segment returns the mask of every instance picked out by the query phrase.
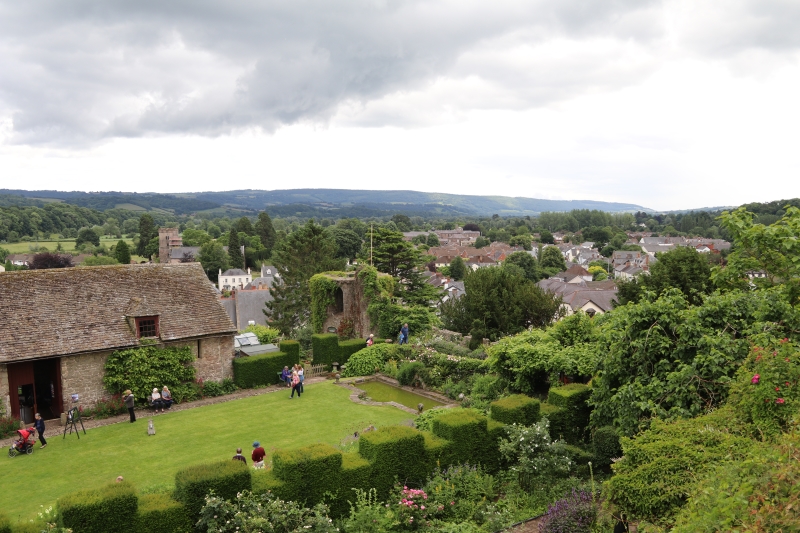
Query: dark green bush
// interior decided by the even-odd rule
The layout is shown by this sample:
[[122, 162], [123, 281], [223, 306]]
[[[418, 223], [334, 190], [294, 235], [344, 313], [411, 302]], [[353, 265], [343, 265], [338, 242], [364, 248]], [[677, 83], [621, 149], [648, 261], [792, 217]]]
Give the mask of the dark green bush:
[[184, 506], [167, 494], [146, 494], [139, 497], [137, 525], [135, 529], [136, 533], [164, 533], [168, 532], [185, 533], [192, 533], [194, 529]]
[[183, 347], [150, 345], [113, 352], [107, 359], [104, 366], [105, 374], [103, 380], [105, 388], [113, 394], [120, 394], [129, 388], [140, 403], [147, 403], [147, 398], [154, 387], [160, 389], [165, 385], [172, 390], [185, 383], [193, 382], [195, 378], [194, 355], [190, 347]]
[[389, 426], [380, 429], [362, 434], [359, 439], [359, 451], [360, 455], [370, 461], [372, 466], [371, 485], [376, 488], [381, 499], [387, 497], [394, 484], [396, 479], [403, 484], [410, 483], [416, 486], [421, 486], [428, 474], [428, 462], [424, 460], [420, 461], [416, 458], [425, 458], [424, 435], [414, 428], [402, 426]]
[[549, 422], [549, 431], [550, 435], [553, 440], [565, 440], [569, 425], [569, 412], [566, 410], [547, 403], [540, 404], [540, 418], [547, 418]]
[[224, 394], [231, 394], [237, 390], [235, 383], [232, 378], [224, 378], [221, 383], [222, 390]]
[[316, 334], [312, 335], [313, 364], [324, 364], [329, 371], [333, 362], [339, 362], [339, 340], [337, 334], [334, 333], [330, 334]]
[[215, 397], [220, 396], [224, 394], [221, 384], [213, 381], [203, 381], [202, 395], [205, 397]]
[[205, 497], [212, 488], [218, 496], [228, 499], [232, 499], [236, 497], [237, 492], [251, 489], [251, 472], [243, 462], [228, 460], [221, 462], [197, 465], [177, 472], [175, 480], [175, 498], [184, 505], [191, 520], [196, 520], [205, 502]]
[[99, 531], [114, 533], [121, 533], [130, 531], [131, 524], [135, 524], [138, 507], [138, 501], [134, 487], [126, 482], [111, 484], [99, 489], [75, 492], [59, 499], [57, 505], [60, 517], [65, 527], [72, 529], [74, 533], [93, 533]]
[[289, 355], [293, 357], [296, 357], [299, 362], [300, 356], [301, 346], [299, 341], [295, 340], [284, 340], [279, 343], [279, 347], [280, 351]]
[[280, 352], [275, 352], [249, 357], [241, 357], [235, 358], [233, 362], [234, 374], [234, 383], [240, 388], [249, 388], [266, 385], [279, 383], [280, 380], [279, 375], [284, 366], [290, 366], [299, 363], [299, 358], [295, 355], [291, 355]]
[[338, 361], [341, 365], [346, 364], [352, 355], [357, 352], [366, 347], [366, 341], [363, 339], [352, 339], [339, 342], [339, 357]]
[[481, 464], [489, 470], [493, 470], [497, 468], [499, 461], [499, 453], [496, 442], [492, 442], [488, 432], [487, 418], [474, 410], [470, 409], [451, 409], [446, 413], [435, 418], [432, 425], [434, 434], [451, 442], [453, 446], [453, 454], [448, 464], [459, 464], [464, 463]]
[[379, 323], [379, 337], [397, 339], [399, 331], [404, 323], [409, 323], [409, 337], [420, 335], [430, 330], [437, 321], [436, 317], [428, 308], [421, 306], [405, 307], [395, 304], [381, 303], [377, 304], [370, 304], [369, 310], [372, 324]]
[[620, 439], [618, 434], [613, 426], [605, 426], [600, 428], [596, 429], [592, 437], [592, 442], [594, 454], [599, 465], [602, 466], [610, 465], [612, 458], [621, 457], [622, 451], [620, 443]]
[[327, 492], [336, 495], [340, 488], [342, 459], [342, 453], [328, 444], [318, 443], [297, 449], [276, 451], [273, 455], [273, 470], [276, 477], [284, 483], [278, 494], [284, 499], [300, 502], [308, 506], [313, 506], [322, 501], [323, 495]]
[[400, 384], [406, 386], [419, 385], [419, 380], [424, 382], [426, 367], [422, 362], [412, 362], [401, 365], [398, 369], [396, 378]]
[[591, 395], [591, 389], [585, 385], [574, 383], [559, 387], [551, 388], [548, 395], [548, 403], [564, 410], [565, 414], [563, 439], [572, 444], [577, 444], [585, 441], [588, 436], [589, 419], [591, 411], [587, 401]]
[[590, 472], [587, 464], [594, 461], [594, 457], [593, 453], [583, 448], [569, 444], [564, 445], [563, 449], [573, 463], [573, 471], [580, 477], [585, 478], [589, 476]]
[[538, 421], [540, 417], [540, 402], [536, 399], [521, 395], [514, 395], [495, 401], [490, 404], [490, 415], [493, 419], [506, 424], [511, 424], [515, 423], [523, 425], [530, 425]]

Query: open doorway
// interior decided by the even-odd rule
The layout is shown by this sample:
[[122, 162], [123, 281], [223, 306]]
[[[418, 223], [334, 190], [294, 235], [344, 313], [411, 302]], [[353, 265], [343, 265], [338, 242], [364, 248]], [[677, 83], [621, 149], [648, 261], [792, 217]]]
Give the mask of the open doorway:
[[62, 411], [61, 378], [60, 373], [60, 359], [49, 359], [40, 361], [9, 364], [8, 369], [12, 414], [19, 416], [20, 420], [27, 424], [33, 422], [35, 413], [39, 412], [45, 420], [59, 418]]

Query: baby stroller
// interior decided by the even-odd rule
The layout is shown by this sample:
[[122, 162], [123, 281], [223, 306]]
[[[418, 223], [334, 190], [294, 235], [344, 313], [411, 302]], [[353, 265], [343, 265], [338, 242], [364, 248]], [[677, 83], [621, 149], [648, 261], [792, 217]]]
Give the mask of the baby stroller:
[[32, 454], [36, 440], [35, 431], [32, 429], [21, 429], [17, 430], [19, 437], [11, 445], [8, 452], [9, 457], [14, 457], [20, 454]]

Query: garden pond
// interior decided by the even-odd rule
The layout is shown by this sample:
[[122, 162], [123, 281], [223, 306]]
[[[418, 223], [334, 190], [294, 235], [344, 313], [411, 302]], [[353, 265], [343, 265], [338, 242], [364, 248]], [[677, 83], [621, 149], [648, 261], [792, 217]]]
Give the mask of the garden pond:
[[419, 403], [423, 404], [425, 410], [444, 405], [443, 403], [415, 393], [378, 381], [368, 381], [355, 384], [355, 387], [366, 392], [368, 397], [374, 401], [379, 402], [395, 402], [410, 408], [416, 410]]

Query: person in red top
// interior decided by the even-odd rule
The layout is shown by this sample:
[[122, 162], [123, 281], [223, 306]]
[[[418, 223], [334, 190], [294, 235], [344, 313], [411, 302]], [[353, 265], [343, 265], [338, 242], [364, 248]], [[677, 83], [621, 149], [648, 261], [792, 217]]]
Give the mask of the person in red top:
[[263, 468], [263, 461], [266, 454], [264, 448], [260, 445], [259, 441], [255, 441], [253, 444], [254, 449], [252, 453], [251, 458], [256, 468]]

